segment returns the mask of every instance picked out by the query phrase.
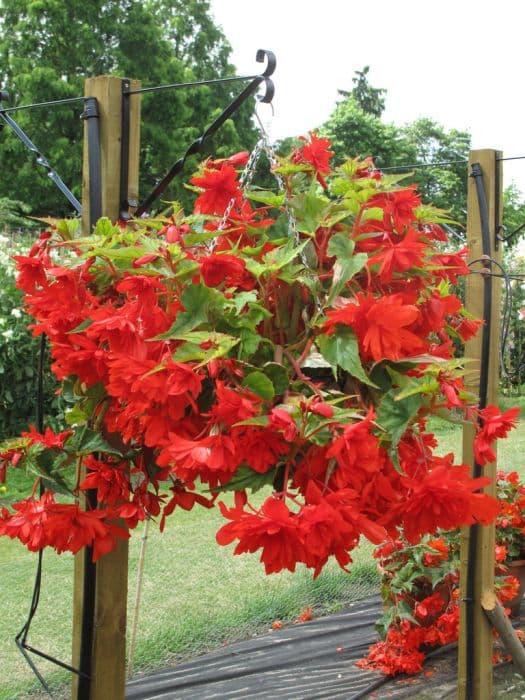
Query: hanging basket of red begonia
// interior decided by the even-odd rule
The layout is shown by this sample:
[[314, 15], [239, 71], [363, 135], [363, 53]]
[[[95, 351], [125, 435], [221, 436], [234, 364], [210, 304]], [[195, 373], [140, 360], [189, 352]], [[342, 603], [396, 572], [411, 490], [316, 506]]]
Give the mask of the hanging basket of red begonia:
[[[193, 212], [187, 215], [175, 205], [170, 216], [115, 225], [101, 218], [91, 236], [79, 239], [73, 222], [58, 222], [42, 235], [26, 257], [17, 257], [18, 284], [25, 294], [25, 309], [34, 318], [33, 333], [48, 336], [54, 373], [62, 383], [69, 429], [59, 433], [29, 431], [0, 445], [3, 475], [11, 468], [33, 470], [44, 480], [46, 491], [1, 510], [0, 534], [19, 539], [32, 551], [48, 546], [60, 552], [92, 545], [95, 560], [148, 516], [163, 522], [175, 509], [218, 504], [227, 522], [216, 534], [220, 545], [236, 542], [235, 554], [258, 551], [268, 574], [304, 564], [318, 574], [331, 556], [345, 569], [362, 534], [376, 544], [402, 530], [411, 543], [437, 529], [493, 520], [499, 510], [496, 500], [477, 491], [489, 480], [470, 478], [468, 467], [432, 453], [437, 441], [424, 427], [427, 416], [448, 411], [455, 419], [479, 420], [475, 445], [480, 462], [490, 458], [493, 440], [504, 435], [517, 418], [514, 411], [502, 415], [494, 406], [479, 412], [464, 386], [456, 347], [478, 330], [479, 322], [469, 317], [453, 290], [459, 276], [468, 274], [466, 251], [446, 252], [445, 214], [422, 204], [414, 188], [400, 185], [397, 177], [381, 176], [368, 161], [349, 160], [333, 169], [329, 141], [312, 134], [290, 155], [272, 166], [284, 186], [276, 191], [241, 187], [239, 176], [246, 156], [205, 162], [190, 182], [197, 195]], [[99, 507], [80, 509], [79, 493], [94, 488]], [[267, 496], [259, 508], [249, 504], [250, 493], [267, 488]]]

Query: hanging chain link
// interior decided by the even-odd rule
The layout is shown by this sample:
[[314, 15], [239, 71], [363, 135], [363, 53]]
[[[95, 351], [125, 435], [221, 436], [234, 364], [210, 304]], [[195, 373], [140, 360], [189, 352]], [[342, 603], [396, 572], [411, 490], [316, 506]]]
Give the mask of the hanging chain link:
[[[270, 170], [276, 181], [279, 191], [286, 195], [286, 190], [284, 181], [281, 175], [274, 169], [279, 165], [274, 148], [270, 142], [268, 133], [264, 126], [256, 109], [255, 110], [255, 115], [259, 125], [260, 136], [256, 144], [240, 177], [240, 185], [245, 194], [252, 182], [260, 156], [264, 153], [269, 161], [270, 166]], [[301, 246], [301, 241], [297, 226], [297, 221], [288, 201], [285, 196], [284, 208], [288, 219], [288, 233], [290, 237], [293, 237], [297, 245]], [[228, 220], [236, 202], [236, 198], [232, 197], [227, 205], [218, 227], [218, 232], [222, 231], [226, 228]], [[303, 248], [300, 253], [301, 261], [305, 267], [309, 267], [309, 265]], [[211, 253], [217, 242], [217, 237], [211, 241], [209, 247]]]

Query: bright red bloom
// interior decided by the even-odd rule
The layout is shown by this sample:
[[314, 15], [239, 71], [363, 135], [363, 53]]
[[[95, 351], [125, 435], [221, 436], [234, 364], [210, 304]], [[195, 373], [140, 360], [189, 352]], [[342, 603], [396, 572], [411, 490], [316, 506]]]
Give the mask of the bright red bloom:
[[174, 511], [177, 506], [187, 511], [191, 510], [196, 503], [208, 508], [213, 507], [215, 498], [207, 498], [200, 494], [186, 489], [181, 481], [177, 480], [170, 488], [170, 492], [172, 493], [172, 497], [164, 507], [162, 516], [159, 528], [161, 532], [164, 530], [166, 516], [167, 517]]
[[217, 380], [215, 384], [215, 394], [216, 402], [207, 415], [213, 423], [222, 424], [229, 427], [237, 423], [251, 418], [259, 414], [261, 399], [245, 389], [237, 388], [233, 389], [229, 387], [221, 380]]
[[30, 425], [30, 431], [21, 433], [22, 437], [30, 438], [32, 444], [41, 444], [48, 448], [52, 448], [61, 449], [69, 436], [73, 434], [73, 430], [68, 430], [55, 434], [50, 427], [46, 427], [44, 434], [39, 433], [33, 425]]
[[208, 255], [200, 258], [199, 263], [204, 283], [209, 287], [217, 287], [222, 284], [226, 287], [235, 287], [246, 288], [246, 282], [249, 288], [253, 287], [255, 280], [250, 274], [246, 272], [246, 265], [244, 260], [234, 255], [225, 253]]
[[427, 244], [422, 241], [423, 234], [419, 233], [411, 227], [400, 241], [388, 239], [382, 250], [369, 258], [367, 264], [369, 268], [379, 263], [379, 268], [378, 272], [382, 284], [390, 283], [394, 275], [403, 273], [412, 268], [421, 268], [424, 264], [424, 254], [427, 248]]
[[380, 470], [383, 463], [380, 451], [378, 438], [372, 432], [375, 413], [371, 407], [365, 419], [345, 426], [342, 436], [335, 439], [326, 454], [326, 458], [335, 458], [338, 468], [334, 473], [333, 479], [338, 488], [349, 486], [360, 488], [363, 484], [359, 481], [369, 479], [371, 474]]
[[237, 450], [237, 454], [255, 471], [259, 473], [265, 473], [277, 463], [281, 455], [285, 455], [290, 449], [290, 445], [283, 439], [283, 435], [270, 427], [261, 428], [248, 426], [235, 436], [235, 443]]
[[190, 440], [170, 432], [169, 437], [169, 443], [159, 454], [156, 461], [159, 466], [171, 466], [171, 471], [182, 481], [193, 482], [198, 476], [203, 483], [208, 483], [213, 487], [220, 483], [228, 482], [241, 460], [237, 450], [237, 445], [229, 436], [222, 433], [207, 436], [199, 440]]
[[332, 418], [334, 415], [334, 410], [332, 406], [324, 401], [317, 395], [305, 406], [306, 410], [324, 418]]
[[505, 577], [502, 582], [497, 589], [497, 595], [499, 602], [503, 604], [511, 600], [517, 596], [520, 586], [520, 581], [514, 576], [510, 575]]
[[419, 309], [414, 304], [406, 304], [402, 294], [385, 295], [377, 299], [372, 296], [359, 293], [355, 303], [349, 303], [339, 309], [327, 311], [328, 320], [323, 327], [329, 333], [333, 333], [337, 323], [351, 326], [355, 331], [358, 338], [363, 359], [377, 361], [384, 359], [398, 360], [418, 354], [426, 350], [427, 344], [408, 328], [419, 319]]
[[304, 560], [304, 546], [299, 535], [297, 518], [292, 514], [282, 500], [271, 496], [263, 504], [260, 510], [252, 513], [245, 512], [243, 508], [245, 500], [237, 494], [235, 507], [228, 508], [221, 502], [219, 506], [223, 516], [232, 521], [220, 528], [216, 535], [216, 539], [219, 545], [227, 545], [237, 539], [238, 541], [233, 554], [262, 550], [260, 560], [264, 564], [266, 574], [275, 573], [284, 569], [295, 571], [296, 563]]
[[0, 453], [0, 484], [5, 483], [6, 477], [7, 466], [9, 465], [15, 468], [22, 458], [24, 454], [22, 450], [10, 449]]
[[6, 535], [12, 539], [18, 539], [31, 551], [37, 551], [50, 544], [49, 530], [47, 526], [49, 515], [48, 508], [56, 503], [52, 492], [46, 491], [41, 498], [37, 499], [31, 497], [11, 505], [15, 513], [10, 513], [7, 509], [3, 509], [0, 518], [0, 535]]
[[410, 225], [415, 219], [414, 209], [418, 207], [421, 203], [421, 198], [415, 191], [416, 187], [415, 185], [404, 190], [396, 190], [375, 195], [367, 202], [367, 207], [379, 207], [383, 209], [384, 215], [383, 219], [386, 224], [390, 223], [390, 218], [393, 228], [399, 232], [403, 231], [404, 227]]
[[483, 324], [482, 320], [473, 319], [465, 318], [461, 318], [459, 323], [455, 329], [458, 333], [463, 341], [464, 343], [476, 335], [479, 329]]
[[441, 458], [433, 457], [434, 468], [418, 481], [409, 481], [410, 492], [404, 502], [391, 511], [390, 516], [398, 515], [401, 519], [407, 540], [412, 543], [417, 543], [423, 534], [436, 532], [438, 528], [450, 530], [459, 526], [477, 523], [487, 524], [493, 521], [500, 511], [499, 502], [493, 497], [476, 491], [490, 483], [490, 479], [483, 477], [471, 479], [469, 466], [464, 465], [456, 466], [452, 465], [453, 455]]
[[280, 408], [272, 408], [270, 415], [270, 424], [274, 430], [281, 430], [284, 437], [288, 442], [293, 442], [296, 438], [299, 432], [295, 421], [291, 416], [289, 412]]
[[443, 394], [446, 400], [446, 404], [448, 408], [460, 408], [464, 405], [459, 395], [466, 390], [463, 381], [463, 377], [454, 377], [451, 373], [443, 372], [439, 372], [437, 379], [439, 383], [441, 393]]
[[362, 534], [372, 542], [379, 543], [387, 537], [384, 528], [371, 521], [360, 511], [358, 493], [351, 489], [342, 489], [323, 495], [320, 489], [314, 482], [310, 480], [305, 496], [306, 505], [298, 512], [299, 532], [305, 547], [305, 565], [314, 569], [314, 577], [318, 576], [330, 556], [334, 555], [340, 567], [344, 569], [352, 560], [348, 552], [356, 547]]
[[464, 248], [456, 253], [438, 254], [431, 256], [429, 263], [433, 267], [432, 274], [438, 279], [444, 279], [450, 281], [452, 284], [457, 285], [459, 276], [465, 276], [470, 274], [470, 269], [467, 264], [465, 259], [468, 253], [468, 249]]
[[25, 292], [31, 294], [37, 290], [48, 286], [47, 276], [45, 270], [44, 263], [40, 258], [28, 256], [13, 256], [14, 261], [15, 260], [18, 272], [16, 286]]
[[428, 541], [426, 545], [437, 552], [425, 552], [423, 555], [423, 562], [425, 566], [432, 567], [438, 566], [440, 562], [447, 560], [449, 553], [449, 549], [442, 537], [437, 539]]
[[203, 190], [196, 200], [194, 209], [196, 213], [217, 215], [219, 216], [223, 215], [229, 203], [233, 199], [236, 206], [240, 205], [242, 198], [242, 193], [238, 183], [238, 179], [237, 172], [234, 167], [223, 161], [219, 166], [212, 169], [206, 168], [201, 177], [194, 177], [189, 181]]
[[404, 190], [398, 190], [388, 193], [387, 198], [387, 203], [384, 209], [385, 215], [391, 215], [394, 222], [394, 226], [400, 230], [403, 226], [408, 226], [414, 218], [414, 209], [418, 207], [421, 203], [421, 198], [416, 192], [416, 185]]
[[482, 466], [488, 462], [494, 462], [496, 459], [496, 455], [492, 447], [496, 439], [506, 437], [509, 431], [517, 426], [517, 418], [520, 411], [519, 407], [512, 408], [502, 414], [499, 408], [493, 405], [489, 405], [484, 409], [480, 410], [479, 414], [482, 424], [478, 430], [474, 442], [474, 453], [477, 463]]
[[506, 560], [507, 556], [507, 550], [506, 546], [502, 545], [495, 545], [495, 561], [498, 562], [503, 562]]
[[129, 478], [129, 467], [127, 462], [115, 463], [108, 463], [95, 459], [94, 455], [90, 455], [85, 458], [84, 463], [89, 472], [80, 485], [81, 490], [97, 489], [97, 501], [110, 505], [122, 502], [127, 502], [129, 499], [131, 486]]
[[118, 539], [129, 539], [128, 531], [111, 521], [117, 514], [106, 509], [96, 509], [85, 511], [75, 504], [55, 504], [50, 510], [50, 516], [46, 524], [46, 531], [49, 537], [49, 543], [55, 548], [58, 553], [69, 551], [75, 553], [85, 546], [93, 546], [93, 562], [97, 561], [99, 557], [113, 550], [117, 543]]
[[331, 168], [329, 162], [334, 153], [328, 150], [332, 142], [324, 138], [320, 138], [314, 133], [310, 131], [309, 140], [300, 150], [294, 158], [294, 162], [305, 162], [313, 166], [317, 179], [322, 186], [326, 189], [327, 185], [322, 175], [330, 173]]

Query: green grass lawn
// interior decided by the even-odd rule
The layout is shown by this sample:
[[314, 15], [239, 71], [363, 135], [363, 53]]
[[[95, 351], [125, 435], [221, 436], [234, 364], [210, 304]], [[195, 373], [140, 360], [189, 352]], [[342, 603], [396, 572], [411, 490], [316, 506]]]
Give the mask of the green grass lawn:
[[[310, 573], [301, 568], [294, 574], [287, 572], [266, 577], [257, 555], [232, 557], [232, 547], [218, 547], [215, 542], [215, 532], [223, 521], [218, 510], [196, 509], [191, 512], [174, 512], [161, 536], [155, 525], [150, 528], [138, 636], [134, 662], [135, 670], [153, 668], [234, 640], [267, 631], [274, 620], [293, 621], [305, 607], [312, 606], [315, 616], [334, 611], [348, 602], [377, 591], [378, 581], [369, 543], [363, 543], [355, 553], [353, 570], [350, 576], [331, 564], [314, 582]], [[17, 650], [13, 638], [23, 624], [30, 603], [36, 558], [15, 541], [0, 538], [0, 644], [2, 664], [0, 679], [0, 700], [13, 700], [38, 687], [29, 668]], [[65, 661], [70, 660], [73, 558], [45, 552], [41, 604], [28, 640], [32, 645]], [[525, 476], [525, 421], [508, 438], [499, 444], [499, 464], [505, 470], [515, 469]], [[441, 453], [453, 452], [461, 454], [461, 429], [434, 420], [430, 426], [438, 438]], [[138, 528], [132, 535], [130, 551], [129, 606], [130, 612], [134, 602], [137, 565], [142, 529]], [[55, 685], [64, 683], [68, 676], [47, 662], [36, 661], [46, 678]], [[23, 488], [22, 482], [11, 481], [9, 495], [14, 498]]]

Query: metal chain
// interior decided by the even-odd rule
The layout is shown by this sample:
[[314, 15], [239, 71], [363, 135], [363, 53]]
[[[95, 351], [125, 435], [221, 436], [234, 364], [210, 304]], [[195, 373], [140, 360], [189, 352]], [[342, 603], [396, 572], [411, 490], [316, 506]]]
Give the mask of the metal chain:
[[[251, 153], [247, 163], [240, 177], [240, 185], [245, 193], [249, 189], [255, 173], [257, 164], [261, 154], [265, 153], [270, 164], [270, 170], [276, 181], [280, 192], [286, 193], [285, 183], [281, 175], [275, 171], [275, 167], [278, 166], [278, 162], [275, 151], [270, 142], [268, 134], [259, 116], [257, 110], [255, 110], [255, 115], [259, 125], [260, 137]], [[288, 234], [293, 237], [297, 245], [301, 245], [301, 241], [297, 226], [297, 221], [289, 203], [285, 200], [284, 207], [288, 220]], [[228, 203], [217, 229], [219, 231], [223, 231], [226, 227], [229, 218], [236, 201], [236, 197], [232, 197]], [[305, 267], [310, 267], [303, 248], [300, 253], [301, 261]], [[210, 242], [209, 248], [211, 253], [217, 242], [217, 237]]]
[[[247, 190], [251, 183], [256, 169], [257, 162], [263, 147], [263, 138], [261, 137], [256, 144], [240, 177], [240, 185], [243, 190]], [[236, 201], [236, 197], [235, 196], [230, 199], [227, 205], [221, 220], [218, 226], [218, 231], [223, 231], [226, 227], [229, 218]], [[216, 241], [215, 240], [213, 244], [214, 246]]]

